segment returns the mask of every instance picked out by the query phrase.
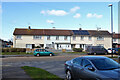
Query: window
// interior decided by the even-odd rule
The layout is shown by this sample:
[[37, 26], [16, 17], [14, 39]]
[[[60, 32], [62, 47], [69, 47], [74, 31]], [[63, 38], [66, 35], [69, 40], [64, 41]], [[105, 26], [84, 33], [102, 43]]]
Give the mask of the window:
[[61, 44], [60, 47], [61, 49]]
[[85, 66], [91, 65], [91, 64], [88, 60], [84, 59], [83, 58], [82, 65], [83, 67], [87, 67]]
[[56, 40], [59, 40], [59, 36], [56, 36]]
[[21, 35], [17, 35], [16, 38], [17, 39], [21, 39]]
[[47, 40], [50, 40], [50, 36], [47, 36]]
[[52, 44], [46, 44], [47, 49], [48, 48], [52, 48]]
[[79, 58], [77, 58], [73, 60], [73, 63], [79, 65], [81, 65], [81, 61], [83, 61]]
[[33, 39], [42, 39], [42, 36], [33, 36]]
[[92, 40], [92, 37], [90, 36], [87, 38], [90, 40]]
[[73, 40], [76, 40], [76, 36], [73, 36]]
[[104, 40], [104, 37], [100, 36], [99, 37], [98, 35], [97, 40]]
[[[97, 59], [91, 60], [92, 62], [98, 70], [106, 70], [119, 69], [119, 64], [115, 61], [112, 59], [106, 58], [102, 58], [104, 59]], [[102, 65], [101, 66], [101, 64], [102, 64]]]
[[67, 40], [67, 36], [64, 36], [64, 40]]
[[69, 45], [68, 46], [69, 48]]
[[97, 44], [97, 46], [103, 46], [104, 48], [104, 44]]
[[26, 44], [26, 48], [30, 48], [31, 49], [35, 47], [35, 44]]
[[81, 36], [81, 40], [84, 40], [84, 36]]
[[113, 39], [114, 42], [118, 41], [116, 40], [118, 39]]

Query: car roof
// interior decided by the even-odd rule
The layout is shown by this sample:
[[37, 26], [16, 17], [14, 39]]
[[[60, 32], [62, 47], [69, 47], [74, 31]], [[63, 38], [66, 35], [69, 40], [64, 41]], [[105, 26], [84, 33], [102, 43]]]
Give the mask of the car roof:
[[109, 57], [101, 56], [82, 56], [84, 57], [79, 57], [79, 58], [92, 60], [97, 59], [105, 59]]
[[[44, 49], [38, 49], [41, 50], [46, 50]], [[36, 50], [37, 50], [37, 49], [36, 48]]]

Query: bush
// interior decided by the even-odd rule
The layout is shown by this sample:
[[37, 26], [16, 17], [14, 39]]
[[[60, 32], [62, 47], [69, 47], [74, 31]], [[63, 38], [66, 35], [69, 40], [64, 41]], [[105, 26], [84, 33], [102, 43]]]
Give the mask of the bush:
[[2, 48], [2, 52], [9, 52], [9, 48]]
[[26, 48], [2, 48], [2, 52], [26, 52]]
[[21, 48], [21, 52], [26, 52], [26, 48]]
[[73, 48], [73, 51], [76, 52], [82, 52], [84, 50], [81, 48]]
[[17, 52], [17, 49], [15, 48], [11, 48], [9, 49], [10, 51], [8, 52]]

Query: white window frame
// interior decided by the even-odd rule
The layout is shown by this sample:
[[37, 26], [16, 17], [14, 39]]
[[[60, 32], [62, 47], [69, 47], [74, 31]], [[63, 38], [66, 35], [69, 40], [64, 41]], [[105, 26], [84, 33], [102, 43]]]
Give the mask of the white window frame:
[[102, 36], [98, 36], [97, 38], [98, 42], [100, 40], [104, 40], [104, 37]]
[[76, 40], [76, 36], [73, 36], [73, 40]]
[[84, 40], [84, 36], [81, 36], [81, 40]]
[[34, 38], [32, 39], [42, 39], [42, 36], [36, 35], [32, 37]]
[[104, 44], [97, 44], [97, 46], [103, 46], [104, 48]]
[[22, 36], [21, 35], [17, 35], [16, 38], [17, 39], [21, 39]]
[[59, 40], [59, 36], [56, 36], [56, 40]]
[[90, 35], [88, 38], [91, 42], [92, 38]]
[[64, 40], [67, 40], [68, 36], [64, 36]]
[[50, 37], [52, 36], [47, 36], [47, 40], [50, 40]]
[[117, 42], [117, 39], [113, 39], [113, 42]]

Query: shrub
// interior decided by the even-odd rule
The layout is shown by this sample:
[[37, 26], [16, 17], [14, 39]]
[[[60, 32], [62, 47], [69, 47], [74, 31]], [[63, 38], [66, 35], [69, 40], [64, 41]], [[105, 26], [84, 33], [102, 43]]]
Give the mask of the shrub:
[[84, 50], [81, 48], [73, 48], [73, 51], [76, 52], [82, 52]]
[[17, 52], [17, 48], [10, 48], [11, 52]]
[[21, 48], [21, 52], [26, 52], [26, 48]]
[[2, 48], [2, 52], [9, 52], [9, 48]]
[[2, 48], [2, 52], [26, 52], [26, 48]]

